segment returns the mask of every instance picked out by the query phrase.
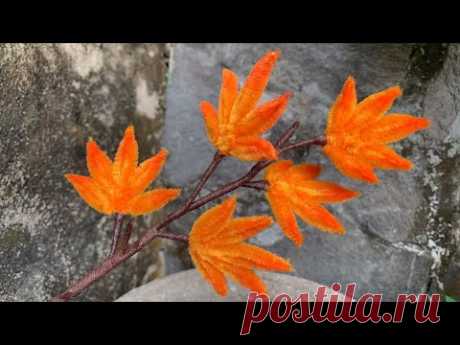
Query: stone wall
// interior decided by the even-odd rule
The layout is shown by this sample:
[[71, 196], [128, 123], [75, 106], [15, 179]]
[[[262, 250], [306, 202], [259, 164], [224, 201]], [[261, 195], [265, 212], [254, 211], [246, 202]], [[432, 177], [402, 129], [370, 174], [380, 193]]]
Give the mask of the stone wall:
[[[127, 125], [134, 123], [140, 143], [140, 154], [142, 159], [157, 151], [164, 118], [163, 94], [168, 66], [169, 50], [165, 45], [151, 44], [0, 44], [0, 301], [44, 300], [64, 289], [72, 281], [85, 273], [106, 256], [110, 246], [112, 219], [98, 214], [86, 205], [64, 178], [65, 173], [73, 172], [87, 175], [84, 144], [92, 136], [112, 156]], [[154, 244], [150, 249], [132, 259], [86, 292], [80, 300], [112, 300], [133, 287], [163, 272], [158, 245]]]
[[[330, 209], [342, 219], [349, 232], [340, 238], [303, 225], [305, 243], [299, 250], [285, 239], [276, 225], [253, 240], [257, 244], [291, 259], [296, 267], [294, 274], [322, 284], [356, 282], [360, 291], [383, 292], [385, 299], [393, 299], [398, 292], [436, 291], [444, 288], [452, 295], [459, 294], [460, 240], [460, 45], [428, 44], [177, 44], [170, 46], [159, 44], [0, 44], [0, 300], [45, 300], [88, 271], [105, 257], [110, 245], [112, 219], [97, 214], [81, 200], [62, 175], [70, 172], [86, 174], [85, 143], [91, 135], [112, 156], [126, 126], [132, 122], [136, 127], [142, 160], [165, 145], [171, 154], [164, 172], [156, 184], [185, 187], [184, 197], [210, 160], [214, 152], [207, 140], [198, 106], [203, 99], [217, 103], [222, 66], [231, 68], [243, 79], [255, 61], [268, 49], [281, 48], [282, 55], [266, 92], [265, 100], [289, 89], [295, 94], [282, 120], [269, 135], [273, 140], [296, 118], [303, 125], [296, 138], [308, 138], [323, 133], [328, 109], [349, 73], [356, 77], [359, 98], [394, 84], [401, 84], [405, 94], [394, 105], [395, 111], [424, 115], [433, 121], [433, 127], [394, 146], [417, 166], [411, 173], [379, 171], [382, 183], [376, 187], [354, 182], [342, 176], [317, 149], [289, 154], [285, 158], [324, 164], [323, 177], [362, 191], [361, 198]], [[157, 242], [90, 288], [78, 300], [112, 300], [134, 287], [154, 278], [192, 267], [186, 248], [166, 240]], [[262, 193], [242, 189], [239, 194], [239, 215], [271, 213]], [[202, 193], [245, 172], [249, 165], [228, 158]], [[186, 234], [201, 209], [173, 223], [172, 229]], [[136, 220], [140, 229], [156, 221], [155, 215]], [[166, 103], [163, 96], [167, 79]]]
[[[409, 173], [390, 171], [378, 171], [383, 183], [375, 186], [354, 182], [340, 175], [325, 156], [315, 149], [308, 152], [300, 151], [285, 157], [297, 160], [324, 164], [322, 178], [334, 180], [346, 186], [358, 189], [363, 193], [360, 198], [331, 208], [343, 221], [348, 230], [344, 237], [334, 236], [303, 225], [305, 244], [298, 250], [282, 236], [277, 225], [257, 237], [254, 242], [291, 259], [296, 267], [296, 275], [324, 284], [358, 282], [358, 292], [372, 291], [384, 293], [384, 298], [392, 300], [399, 292], [435, 291], [443, 287], [446, 280], [460, 278], [449, 276], [447, 269], [459, 244], [460, 200], [460, 45], [430, 44], [409, 45], [405, 44], [177, 44], [173, 52], [171, 79], [168, 86], [166, 120], [162, 143], [174, 153], [166, 169], [168, 182], [175, 185], [192, 185], [212, 158], [213, 150], [207, 140], [198, 106], [201, 100], [208, 100], [217, 105], [222, 67], [229, 67], [243, 79], [255, 61], [269, 49], [281, 48], [282, 54], [264, 98], [272, 97], [286, 90], [294, 91], [294, 97], [281, 121], [269, 135], [273, 139], [295, 119], [303, 124], [296, 138], [306, 139], [323, 133], [328, 110], [341, 88], [346, 77], [351, 74], [356, 78], [359, 98], [396, 84], [400, 84], [405, 93], [395, 104], [393, 111], [424, 115], [432, 120], [433, 127], [393, 146], [416, 164], [416, 168]], [[240, 214], [257, 214], [270, 212], [262, 193], [239, 191]], [[228, 159], [208, 186], [225, 182], [243, 173], [250, 165]], [[175, 223], [175, 229], [187, 233], [198, 212]]]

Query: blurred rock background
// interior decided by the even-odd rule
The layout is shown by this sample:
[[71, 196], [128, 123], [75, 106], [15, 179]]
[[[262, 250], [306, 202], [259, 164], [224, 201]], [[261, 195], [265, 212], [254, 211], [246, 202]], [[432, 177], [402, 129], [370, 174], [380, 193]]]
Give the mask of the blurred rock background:
[[[374, 187], [354, 182], [340, 175], [318, 149], [288, 154], [285, 158], [324, 164], [321, 178], [334, 180], [363, 192], [359, 199], [329, 208], [342, 220], [348, 231], [344, 237], [333, 236], [304, 225], [305, 244], [298, 250], [285, 239], [276, 225], [252, 241], [292, 260], [296, 268], [295, 275], [323, 284], [357, 282], [359, 292], [381, 292], [388, 301], [401, 292], [443, 291], [459, 296], [460, 186], [460, 46], [454, 44], [79, 44], [1, 44], [0, 52], [0, 300], [43, 300], [63, 289], [69, 282], [85, 273], [105, 256], [110, 246], [111, 219], [99, 215], [84, 204], [62, 176], [69, 172], [86, 174], [85, 143], [90, 135], [112, 156], [127, 124], [134, 123], [141, 146], [141, 160], [165, 145], [171, 154], [165, 170], [156, 184], [186, 187], [185, 197], [211, 159], [213, 151], [207, 140], [198, 106], [205, 99], [217, 104], [222, 67], [232, 68], [243, 80], [256, 60], [269, 49], [281, 48], [282, 54], [263, 99], [273, 97], [288, 89], [295, 95], [281, 121], [268, 135], [273, 140], [296, 119], [302, 123], [296, 139], [314, 137], [324, 131], [328, 109], [350, 73], [356, 78], [359, 98], [395, 84], [400, 84], [405, 93], [395, 104], [393, 111], [424, 115], [433, 121], [432, 128], [395, 145], [398, 151], [415, 163], [416, 167], [411, 173], [378, 171], [383, 183]], [[134, 287], [153, 279], [192, 267], [186, 248], [168, 240], [154, 242], [151, 247], [114, 271], [81, 296], [79, 300], [112, 300]], [[271, 213], [262, 193], [242, 189], [239, 194], [239, 215]], [[250, 165], [227, 159], [202, 193], [243, 173]], [[171, 229], [186, 234], [199, 211], [173, 223]], [[153, 223], [157, 215], [136, 220], [141, 228]]]

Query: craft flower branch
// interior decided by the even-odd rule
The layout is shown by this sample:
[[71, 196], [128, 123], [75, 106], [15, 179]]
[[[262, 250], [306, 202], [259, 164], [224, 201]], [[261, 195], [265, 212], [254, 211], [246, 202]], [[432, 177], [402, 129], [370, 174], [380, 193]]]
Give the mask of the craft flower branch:
[[204, 212], [195, 222], [189, 236], [189, 251], [196, 268], [200, 271], [204, 278], [209, 281], [217, 293], [222, 296], [226, 295], [228, 291], [226, 276], [230, 277], [239, 284], [253, 291], [266, 292], [266, 287], [263, 281], [255, 274], [254, 269], [274, 271], [291, 271], [292, 267], [288, 261], [263, 249], [243, 242], [247, 239], [254, 236], [272, 224], [272, 219], [268, 216], [256, 216], [233, 218], [236, 205], [236, 197], [230, 197], [222, 203]]
[[222, 80], [218, 109], [206, 101], [201, 102], [200, 106], [205, 122], [207, 133], [210, 141], [221, 154], [233, 156], [242, 160], [252, 161], [277, 159], [277, 152], [271, 143], [260, 136], [273, 127], [285, 110], [291, 94], [288, 92], [257, 107], [257, 103], [263, 94], [275, 63], [281, 52], [277, 51], [268, 53], [256, 63], [240, 91], [238, 89], [238, 76], [229, 69], [223, 69]]
[[[283, 233], [298, 247], [304, 240], [297, 221], [297, 215], [304, 222], [321, 230], [336, 234], [345, 234], [345, 228], [337, 218], [326, 208], [326, 204], [344, 202], [357, 197], [359, 193], [335, 183], [317, 179], [321, 170], [319, 165], [305, 163], [296, 165], [291, 160], [278, 160], [278, 150], [262, 135], [275, 125], [286, 109], [291, 94], [287, 92], [276, 98], [258, 105], [279, 55], [280, 51], [271, 51], [264, 55], [253, 67], [240, 90], [237, 74], [226, 68], [222, 73], [222, 82], [217, 109], [206, 100], [200, 104], [209, 140], [218, 152], [183, 205], [165, 216], [163, 220], [142, 234], [138, 240], [131, 243], [132, 221], [123, 229], [123, 215], [138, 216], [158, 210], [179, 196], [181, 190], [161, 188], [145, 191], [157, 177], [165, 163], [168, 152], [164, 149], [138, 166], [138, 149], [133, 126], [127, 128], [113, 162], [92, 139], [87, 144], [87, 164], [90, 176], [67, 174], [66, 177], [83, 199], [94, 209], [107, 215], [116, 213], [111, 253], [103, 263], [58, 296], [55, 300], [68, 300], [144, 248], [155, 238], [166, 238], [188, 243], [190, 256], [197, 269], [220, 296], [228, 294], [227, 278], [253, 291], [268, 292], [265, 284], [255, 271], [260, 270], [288, 272], [294, 269], [286, 259], [245, 242], [272, 224], [272, 217], [263, 215], [234, 218], [236, 198], [232, 197], [204, 212], [194, 223], [188, 236], [170, 233], [170, 224], [187, 214], [242, 187], [265, 191], [273, 214]], [[325, 136], [289, 143], [300, 124], [297, 120], [277, 139], [276, 146], [280, 153], [302, 147], [322, 146], [325, 153], [341, 173], [351, 178], [370, 183], [378, 183], [374, 168], [408, 170], [412, 168], [412, 163], [395, 152], [389, 145], [429, 126], [429, 119], [396, 113], [386, 114], [402, 91], [396, 86], [371, 95], [358, 103], [354, 79], [349, 76], [330, 111]], [[203, 188], [225, 156], [232, 156], [241, 160], [257, 162], [247, 173], [200, 197]], [[266, 168], [265, 180], [254, 180]]]
[[330, 110], [326, 132], [327, 144], [323, 149], [341, 173], [353, 179], [364, 181], [370, 183], [378, 183], [379, 179], [374, 172], [374, 168], [387, 169], [410, 170], [412, 167], [412, 163], [395, 152], [388, 144], [401, 140], [415, 132], [429, 127], [430, 123], [429, 119], [412, 116], [407, 114], [392, 113], [384, 115], [391, 107], [395, 99], [401, 95], [401, 89], [395, 86], [369, 96], [359, 103], [357, 101], [355, 82], [351, 76], [346, 81], [344, 86], [335, 103]]
[[181, 189], [170, 189], [160, 188], [145, 192], [146, 188], [156, 179], [164, 164], [168, 154], [167, 150], [163, 149], [158, 153], [138, 166], [138, 146], [135, 136], [134, 129], [131, 125], [126, 130], [123, 138], [118, 148], [114, 162], [102, 151], [94, 140], [90, 139], [87, 145], [87, 165], [90, 177], [72, 174], [64, 175], [73, 186], [82, 198], [93, 208], [101, 213], [109, 215], [115, 213], [136, 216], [146, 214], [158, 210], [179, 196]]
[[287, 237], [299, 247], [303, 242], [303, 237], [299, 229], [296, 219], [296, 214], [306, 223], [325, 231], [340, 234], [344, 234], [345, 230], [342, 224], [321, 204], [328, 203], [334, 203], [347, 201], [359, 195], [359, 193], [343, 187], [337, 184], [330, 182], [316, 180], [321, 170], [319, 165], [307, 164], [294, 165], [292, 161], [284, 160], [275, 162], [268, 167], [265, 178], [269, 184], [266, 195], [276, 220]]

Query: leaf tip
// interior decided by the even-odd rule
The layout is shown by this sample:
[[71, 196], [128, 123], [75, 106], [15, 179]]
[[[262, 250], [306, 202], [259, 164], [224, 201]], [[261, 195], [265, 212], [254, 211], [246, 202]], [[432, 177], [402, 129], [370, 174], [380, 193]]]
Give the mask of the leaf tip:
[[346, 233], [346, 229], [342, 226], [338, 229], [337, 230], [337, 234], [341, 236], [344, 236]]
[[419, 129], [425, 129], [431, 127], [432, 121], [430, 119], [426, 118], [422, 117], [424, 118], [420, 118], [418, 122], [419, 122]]
[[299, 248], [303, 245], [304, 241], [304, 239], [303, 235], [299, 232], [299, 233], [295, 235], [292, 239], [292, 241], [297, 248]]
[[129, 124], [125, 131], [125, 135], [134, 136], [135, 132], [134, 126], [133, 124]]
[[237, 200], [237, 196], [235, 195], [231, 195], [222, 202], [221, 206], [222, 206], [226, 208], [235, 208], [236, 206]]
[[345, 81], [345, 86], [350, 87], [355, 87], [356, 83], [355, 78], [351, 75], [349, 75]]
[[167, 158], [169, 155], [169, 150], [165, 148], [162, 147], [158, 153], [160, 155], [165, 158]]
[[276, 60], [280, 58], [282, 53], [280, 48], [278, 48], [274, 50], [270, 53], [273, 59]]
[[349, 195], [349, 199], [352, 199], [357, 198], [361, 196], [361, 192], [359, 191], [354, 190], [350, 189], [348, 189], [349, 193], [350, 193]]
[[396, 85], [387, 89], [387, 93], [393, 98], [397, 98], [401, 96], [403, 93], [402, 89], [397, 85]]

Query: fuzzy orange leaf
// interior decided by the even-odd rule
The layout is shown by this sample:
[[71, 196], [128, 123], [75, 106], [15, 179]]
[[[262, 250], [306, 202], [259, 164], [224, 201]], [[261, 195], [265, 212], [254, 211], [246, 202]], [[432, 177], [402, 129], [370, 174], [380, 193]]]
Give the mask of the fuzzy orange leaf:
[[303, 242], [303, 237], [298, 226], [296, 219], [296, 214], [306, 223], [325, 231], [342, 234], [346, 231], [340, 223], [322, 204], [327, 203], [334, 203], [347, 201], [359, 195], [359, 193], [343, 187], [337, 184], [331, 182], [314, 180], [320, 173], [320, 165], [304, 164], [294, 165], [291, 161], [285, 160], [274, 162], [269, 166], [266, 172], [265, 178], [269, 184], [266, 195], [275, 218], [285, 235], [290, 239], [299, 247]]
[[303, 163], [304, 164], [292, 165], [289, 169], [288, 177], [289, 175], [289, 177], [294, 183], [298, 181], [310, 180], [314, 179], [319, 176], [319, 175], [321, 171], [321, 166], [317, 164], [313, 164]]
[[113, 165], [111, 160], [104, 151], [102, 151], [94, 140], [90, 139], [87, 144], [87, 166], [91, 177], [101, 185], [105, 188], [109, 186], [113, 183], [112, 170]]
[[298, 246], [301, 246], [303, 242], [303, 237], [299, 229], [295, 214], [292, 207], [291, 208], [289, 199], [282, 189], [280, 189], [273, 187], [267, 191], [266, 196], [268, 200], [272, 210], [273, 215], [279, 225], [286, 236]]
[[240, 91], [238, 89], [238, 78], [235, 73], [225, 68], [222, 73], [222, 81], [218, 107], [217, 111], [209, 102], [204, 101], [200, 103], [200, 108], [203, 114], [207, 133], [210, 141], [221, 154], [233, 156], [242, 160], [253, 161], [277, 159], [277, 152], [270, 142], [262, 138], [262, 134], [272, 128], [286, 109], [291, 93], [286, 93], [277, 98], [258, 106], [257, 105], [266, 87], [273, 68], [279, 56], [279, 51], [274, 51], [266, 54], [256, 63]]
[[130, 214], [135, 216], [150, 213], [159, 209], [165, 206], [166, 204], [175, 199], [180, 195], [180, 189], [160, 189], [160, 188], [152, 191], [146, 192], [139, 195], [130, 200], [127, 207], [127, 211]]
[[115, 160], [113, 166], [113, 176], [117, 184], [122, 184], [130, 178], [135, 172], [136, 167], [138, 163], [138, 145], [136, 139], [135, 140], [134, 127], [130, 125], [126, 130], [123, 138], [119, 145], [118, 149], [116, 153]]
[[219, 123], [219, 129], [224, 132], [226, 127], [230, 121], [230, 117], [233, 107], [235, 101], [238, 95], [238, 78], [236, 74], [232, 71], [228, 69], [224, 68], [222, 72], [222, 82], [220, 94], [219, 99], [219, 109], [218, 113]]
[[213, 287], [219, 295], [226, 296], [228, 289], [226, 277], [229, 277], [246, 288], [259, 292], [266, 292], [266, 286], [253, 270], [257, 269], [288, 272], [292, 270], [290, 263], [284, 259], [263, 249], [243, 242], [245, 240], [257, 234], [273, 223], [269, 216], [258, 216], [235, 218], [233, 216], [236, 206], [236, 198], [230, 197], [220, 204], [204, 212], [195, 222], [189, 236], [189, 251], [196, 268]]
[[289, 92], [286, 93], [275, 99], [269, 101], [256, 108], [246, 116], [244, 126], [240, 126], [236, 128], [237, 135], [245, 136], [248, 135], [261, 135], [265, 132], [273, 127], [279, 119], [286, 109], [289, 99], [293, 95]]
[[66, 174], [65, 176], [67, 179], [73, 186], [79, 194], [82, 199], [86, 202], [93, 208], [99, 212], [108, 214], [111, 213], [112, 206], [111, 203], [111, 196], [93, 179], [89, 177], [72, 174]]
[[248, 217], [242, 217], [230, 220], [229, 225], [225, 228], [232, 232], [232, 236], [224, 240], [218, 236], [215, 237], [218, 244], [231, 244], [240, 242], [250, 238], [258, 234], [260, 230], [272, 225], [272, 221], [271, 217], [265, 216], [252, 216]]
[[322, 148], [340, 172], [348, 177], [370, 183], [378, 183], [379, 179], [374, 172], [374, 168], [387, 169], [410, 170], [413, 164], [397, 154], [388, 144], [405, 138], [415, 132], [429, 127], [430, 123], [429, 119], [403, 114], [385, 114], [391, 107], [396, 98], [401, 95], [401, 89], [395, 86], [369, 96], [359, 103], [357, 103], [355, 82], [351, 76], [346, 81], [342, 90], [330, 111], [326, 133], [327, 144]]
[[161, 208], [180, 195], [180, 189], [156, 189], [145, 192], [147, 188], [158, 176], [167, 158], [168, 151], [164, 149], [138, 166], [138, 146], [135, 137], [134, 129], [131, 125], [126, 130], [123, 138], [119, 146], [113, 163], [91, 138], [87, 145], [87, 165], [91, 177], [71, 174], [64, 175], [85, 201], [93, 208], [99, 212], [110, 215], [114, 213], [127, 214], [135, 216], [152, 212]]
[[165, 163], [168, 155], [168, 151], [166, 149], [162, 148], [157, 154], [146, 160], [139, 165], [136, 169], [133, 175], [130, 180], [130, 184], [134, 189], [134, 193], [136, 194], [144, 192], [147, 187], [157, 178], [161, 171], [161, 170]]
[[260, 160], [277, 160], [277, 152], [273, 145], [268, 141], [259, 137], [252, 136], [254, 137], [245, 137], [237, 138], [234, 143], [233, 147], [229, 151], [231, 155], [239, 158], [243, 160], [257, 161]]
[[211, 103], [204, 101], [200, 102], [200, 108], [202, 112], [205, 123], [207, 135], [211, 142], [215, 145], [219, 136], [219, 124], [217, 115], [217, 111]]

